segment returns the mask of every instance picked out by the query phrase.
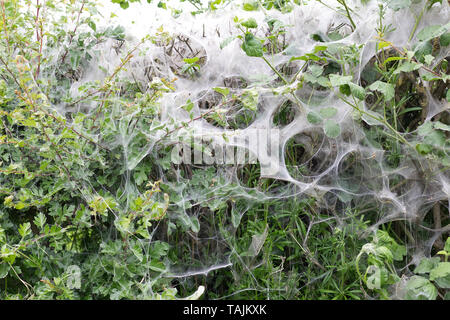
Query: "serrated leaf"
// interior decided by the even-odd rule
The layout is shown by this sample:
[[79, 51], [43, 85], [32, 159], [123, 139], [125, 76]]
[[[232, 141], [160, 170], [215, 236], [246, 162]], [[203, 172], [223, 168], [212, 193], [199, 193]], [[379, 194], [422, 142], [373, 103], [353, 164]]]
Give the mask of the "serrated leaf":
[[406, 289], [405, 300], [435, 300], [438, 293], [436, 287], [427, 279], [423, 277], [419, 276], [412, 276], [408, 281], [406, 285]]
[[214, 87], [213, 90], [221, 94], [225, 97], [229, 94], [230, 91], [229, 88]]
[[394, 74], [398, 74], [401, 72], [411, 72], [420, 68], [421, 66], [420, 64], [413, 62], [403, 62], [394, 72]]
[[155, 260], [153, 260], [148, 264], [148, 268], [154, 271], [159, 272], [163, 272], [167, 269], [166, 268], [163, 262]]
[[261, 42], [251, 33], [246, 33], [244, 43], [243, 41], [242, 48], [247, 55], [247, 56], [254, 57], [262, 57], [263, 55], [263, 46]]
[[18, 231], [22, 238], [24, 238], [26, 236], [31, 233], [31, 224], [28, 222], [27, 222], [20, 225]]
[[419, 31], [417, 35], [417, 40], [421, 41], [425, 41], [440, 36], [446, 32], [450, 26], [450, 22], [448, 24], [443, 26], [441, 25], [434, 25], [428, 26]]
[[434, 123], [434, 128], [437, 129], [446, 131], [450, 131], [450, 125], [447, 125], [439, 121], [438, 121]]
[[440, 261], [440, 259], [439, 257], [435, 257], [433, 258], [424, 258], [420, 261], [419, 265], [415, 268], [414, 273], [419, 274], [429, 273], [432, 269], [436, 267]]
[[427, 55], [431, 55], [433, 47], [431, 42], [430, 40], [428, 41], [422, 41], [417, 43], [414, 47], [414, 55], [420, 63], [421, 62], [425, 62], [424, 57]]
[[8, 263], [4, 262], [0, 262], [0, 279], [2, 279], [6, 277], [7, 276], [10, 269], [10, 265]]
[[373, 91], [377, 91], [381, 93], [382, 93], [386, 100], [386, 101], [390, 101], [394, 97], [395, 93], [395, 89], [393, 85], [377, 80], [379, 81], [376, 81], [369, 86], [369, 89]]
[[42, 229], [46, 222], [46, 218], [44, 214], [41, 212], [39, 212], [37, 216], [34, 218], [34, 222], [36, 226], [40, 229]]
[[342, 85], [347, 84], [352, 81], [352, 76], [343, 76], [335, 74], [331, 74], [329, 77], [331, 84], [333, 87], [337, 87]]
[[143, 255], [141, 246], [137, 243], [135, 245], [131, 247], [131, 250], [135, 256], [136, 256], [140, 263], [141, 262], [143, 261]]
[[430, 280], [435, 281], [436, 284], [440, 287], [446, 289], [450, 289], [450, 262], [440, 262], [434, 269], [430, 271]]
[[246, 11], [253, 11], [258, 10], [258, 2], [254, 1], [252, 2], [248, 1], [248, 2], [243, 3], [243, 9]]
[[341, 93], [342, 93], [348, 96], [348, 95], [352, 94], [352, 95], [360, 100], [364, 100], [366, 95], [365, 89], [362, 87], [351, 82], [350, 82], [347, 84], [341, 85], [339, 88]]
[[197, 217], [194, 216], [190, 218], [191, 222], [191, 229], [194, 233], [198, 233], [200, 230], [200, 223]]
[[245, 27], [250, 29], [251, 28], [257, 28], [258, 26], [258, 25], [255, 19], [253, 18], [249, 18], [248, 20], [241, 22], [241, 25]]
[[434, 56], [427, 54], [429, 55], [425, 55], [424, 58], [425, 64], [430, 65], [431, 63], [435, 58]]

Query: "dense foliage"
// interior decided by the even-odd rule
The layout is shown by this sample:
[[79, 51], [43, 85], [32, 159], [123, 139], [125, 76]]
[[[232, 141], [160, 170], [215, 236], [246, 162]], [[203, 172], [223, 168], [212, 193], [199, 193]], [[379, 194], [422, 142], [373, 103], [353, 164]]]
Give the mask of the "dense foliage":
[[[333, 105], [318, 109], [309, 106], [320, 105], [321, 92], [332, 91], [352, 112], [352, 119], [362, 131], [361, 145], [384, 151], [383, 162], [393, 169], [410, 163], [429, 192], [434, 192], [435, 174], [449, 184], [450, 91], [449, 48], [450, 24], [421, 26], [420, 20], [432, 7], [448, 5], [437, 1], [413, 1], [420, 9], [408, 46], [399, 48], [388, 38], [394, 29], [383, 21], [386, 10], [407, 10], [412, 1], [379, 2], [377, 37], [372, 43], [376, 54], [359, 70], [364, 45], [339, 41], [354, 31], [358, 23], [345, 0], [334, 1], [334, 8], [346, 19], [345, 28], [307, 35], [317, 43], [312, 51], [300, 55], [283, 40], [291, 27], [276, 19], [266, 19], [268, 32], [263, 37], [257, 33], [262, 22], [237, 16], [231, 23], [236, 32], [220, 44], [223, 50], [237, 41], [242, 54], [267, 64], [273, 72], [272, 78], [255, 81], [256, 85], [237, 85], [213, 88], [217, 108], [195, 115], [191, 99], [180, 104], [188, 119], [162, 118], [162, 99], [176, 90], [177, 79], [153, 75], [144, 81], [129, 76], [133, 61], [146, 54], [147, 44], [171, 43], [175, 36], [162, 29], [133, 43], [127, 36], [127, 30], [119, 25], [100, 25], [97, 1], [37, 0], [0, 0], [0, 299], [174, 299], [184, 297], [194, 299], [366, 299], [371, 298], [432, 299], [450, 297], [450, 251], [448, 199], [431, 197], [420, 215], [386, 218], [386, 204], [376, 199], [351, 197], [362, 192], [354, 179], [360, 175], [370, 176], [374, 170], [368, 157], [360, 168], [352, 164], [360, 160], [356, 155], [338, 168], [345, 192], [336, 193], [331, 207], [328, 193], [298, 194], [295, 186], [282, 179], [262, 177], [258, 163], [234, 167], [235, 179], [227, 179], [227, 171], [220, 165], [200, 166], [172, 163], [172, 137], [200, 119], [226, 129], [244, 129], [256, 116], [259, 96], [268, 91], [290, 98], [271, 119], [279, 127], [290, 123], [294, 114], [302, 114], [309, 124], [324, 131], [321, 137], [311, 135], [313, 155], [326, 143], [345, 142], [352, 129], [341, 122], [338, 108]], [[285, 146], [287, 170], [295, 178], [314, 176], [314, 163], [299, 167], [305, 160], [306, 148], [294, 139]], [[280, 15], [302, 9], [303, 1], [248, 1], [238, 5], [246, 12], [276, 12]], [[74, 90], [74, 86], [108, 46], [116, 49], [121, 58], [114, 68], [98, 65], [103, 78], [85, 81]], [[179, 69], [172, 72], [180, 78], [195, 82], [201, 74], [204, 63], [198, 56], [185, 56]], [[196, 19], [231, 5], [233, 1], [188, 1]], [[170, 10], [174, 18], [182, 14], [177, 1], [160, 1], [155, 10]], [[278, 54], [290, 58], [284, 69], [274, 65], [270, 58]], [[392, 175], [387, 181], [400, 189], [407, 179]], [[136, 1], [111, 0], [126, 10]], [[417, 254], [418, 242], [430, 249]], [[300, 68], [289, 71], [290, 63], [300, 63]], [[354, 8], [367, 4], [355, 1]], [[440, 111], [427, 117], [431, 109]]]

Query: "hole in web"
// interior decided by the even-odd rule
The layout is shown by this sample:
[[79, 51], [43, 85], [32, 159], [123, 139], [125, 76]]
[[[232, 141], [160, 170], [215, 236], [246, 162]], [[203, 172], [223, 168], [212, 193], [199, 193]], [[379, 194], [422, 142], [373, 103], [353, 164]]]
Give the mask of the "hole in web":
[[348, 191], [354, 193], [364, 193], [372, 191], [380, 191], [382, 184], [382, 177], [383, 175], [380, 167], [378, 163], [372, 155], [365, 155], [359, 151], [352, 151], [344, 156], [339, 163], [338, 168], [338, 185]]
[[331, 143], [320, 130], [310, 130], [295, 135], [288, 140], [284, 148], [284, 161], [287, 169], [292, 178], [302, 182], [311, 182], [315, 176], [316, 177], [328, 169], [333, 163], [337, 153]]
[[[217, 108], [217, 112], [212, 112], [206, 115], [204, 119], [213, 126], [225, 129], [244, 129], [251, 125], [256, 119], [257, 115], [257, 111], [245, 108], [240, 101], [236, 100], [227, 104]], [[219, 93], [213, 90], [206, 90], [201, 93], [197, 103], [201, 113], [205, 113], [219, 106], [223, 100], [223, 96]], [[258, 104], [258, 110], [262, 108], [262, 104]]]
[[[433, 98], [434, 98], [440, 101], [444, 100], [445, 102], [447, 92], [450, 88], [450, 79], [445, 82], [442, 80], [435, 80], [429, 82], [430, 88], [430, 92]], [[443, 73], [449, 75], [450, 73], [450, 56], [447, 56], [447, 57], [443, 59], [435, 66], [434, 71], [438, 72], [439, 73]]]
[[277, 108], [273, 115], [273, 124], [276, 126], [283, 126], [287, 125], [293, 121], [299, 113], [297, 107], [293, 104], [291, 100], [286, 100]]
[[378, 113], [387, 119], [391, 125], [400, 132], [412, 132], [425, 120], [428, 110], [428, 99], [423, 81], [421, 79], [417, 70], [410, 72], [401, 72], [394, 76], [386, 71], [398, 68], [400, 61], [394, 59], [404, 59], [394, 49], [388, 48], [381, 51], [370, 59], [363, 69], [361, 75], [361, 85], [365, 88], [367, 88], [376, 81], [380, 81], [393, 84], [395, 90], [394, 99], [390, 102], [385, 103], [384, 98], [382, 93], [375, 91], [367, 95], [365, 101], [368, 108], [373, 111]]
[[302, 87], [297, 90], [296, 94], [302, 102], [313, 106], [321, 104], [330, 96], [331, 90], [324, 84], [328, 82], [327, 77], [331, 74], [342, 74], [342, 69], [336, 61], [333, 60], [321, 61], [308, 62], [303, 73], [303, 82]]

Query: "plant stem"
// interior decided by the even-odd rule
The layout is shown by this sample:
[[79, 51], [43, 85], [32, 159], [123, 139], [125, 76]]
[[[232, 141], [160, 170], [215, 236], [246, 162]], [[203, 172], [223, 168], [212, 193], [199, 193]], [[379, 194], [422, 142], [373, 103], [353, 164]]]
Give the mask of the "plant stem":
[[353, 28], [354, 31], [356, 28], [356, 26], [354, 22], [351, 17], [348, 7], [345, 1], [346, 0], [338, 0], [338, 2], [342, 4], [344, 7], [347, 13], [347, 17], [349, 20]]
[[411, 41], [418, 26], [421, 20], [427, 6], [427, 2], [429, 1], [426, 1], [424, 6], [419, 16], [415, 19], [416, 21], [412, 31], [408, 40], [409, 41]]
[[355, 105], [348, 101], [341, 95], [339, 95], [340, 99], [341, 99], [346, 103], [359, 112], [360, 112], [378, 121], [383, 124], [391, 130], [394, 134], [396, 139], [407, 145], [412, 148], [414, 147], [390, 125], [385, 119], [379, 118], [369, 113], [362, 110], [356, 105]]
[[[276, 69], [264, 56], [262, 58], [266, 63], [277, 75], [286, 85], [288, 85], [290, 84]], [[294, 98], [296, 100], [296, 104], [297, 104], [300, 110], [300, 111], [304, 112], [304, 108], [303, 108], [302, 104], [298, 98], [295, 94], [291, 92], [291, 94]]]
[[277, 75], [287, 86], [289, 83], [278, 71], [277, 69], [276, 71], [276, 67], [275, 69], [272, 64], [263, 56], [262, 58], [268, 65]]

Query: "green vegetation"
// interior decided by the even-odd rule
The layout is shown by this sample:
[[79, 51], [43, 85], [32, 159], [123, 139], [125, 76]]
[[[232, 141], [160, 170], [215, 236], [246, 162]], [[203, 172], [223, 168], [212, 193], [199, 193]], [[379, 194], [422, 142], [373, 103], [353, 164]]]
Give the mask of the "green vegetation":
[[[450, 247], [449, 182], [450, 92], [449, 45], [450, 25], [422, 24], [434, 7], [448, 5], [437, 1], [379, 1], [376, 36], [363, 43], [350, 36], [364, 21], [357, 13], [376, 0], [360, 2], [338, 1], [317, 2], [345, 21], [327, 31], [304, 35], [312, 50], [299, 50], [288, 39], [296, 26], [280, 18], [309, 4], [304, 1], [244, 1], [235, 17], [226, 23], [232, 31], [231, 37], [221, 37], [217, 50], [237, 49], [243, 62], [266, 67], [270, 75], [255, 74], [253, 79], [235, 75], [178, 101], [178, 82], [197, 83], [216, 58], [181, 36], [167, 32], [163, 27], [139, 40], [131, 40], [125, 26], [101, 24], [98, 1], [62, 1], [0, 0], [0, 299], [414, 299], [450, 299]], [[245, 130], [262, 115], [272, 127], [288, 128], [289, 137], [281, 151], [286, 172], [273, 177], [264, 176], [261, 161], [235, 165], [174, 163], [173, 145], [193, 145], [193, 149], [208, 151], [187, 138], [199, 121], [219, 130], [225, 144], [229, 142], [227, 132]], [[386, 22], [386, 11], [408, 10], [413, 4], [421, 9], [413, 12], [414, 24], [401, 48], [395, 44], [394, 27]], [[188, 2], [196, 20], [236, 4], [225, 0]], [[168, 11], [179, 20], [184, 13], [177, 1], [160, 1], [154, 10]], [[111, 0], [129, 11], [137, 0]], [[150, 48], [160, 48], [168, 61], [153, 57]], [[281, 103], [268, 115], [268, 96]], [[266, 19], [248, 18], [248, 14], [264, 12]], [[166, 111], [172, 104], [183, 118]], [[117, 53], [117, 59], [103, 58], [109, 51]], [[102, 75], [98, 79], [87, 76], [91, 71]], [[111, 59], [116, 65], [100, 64]], [[143, 69], [143, 78], [133, 71]]]

